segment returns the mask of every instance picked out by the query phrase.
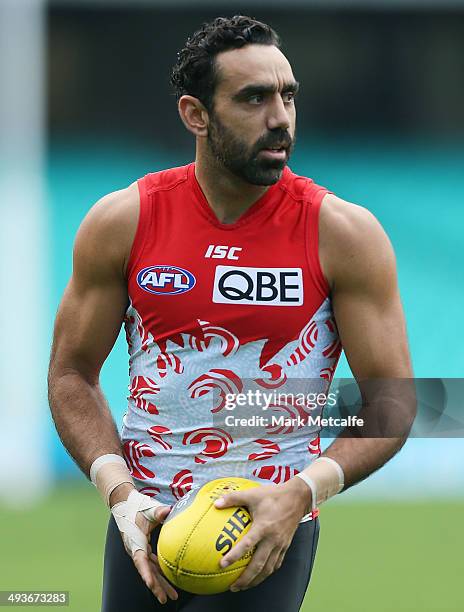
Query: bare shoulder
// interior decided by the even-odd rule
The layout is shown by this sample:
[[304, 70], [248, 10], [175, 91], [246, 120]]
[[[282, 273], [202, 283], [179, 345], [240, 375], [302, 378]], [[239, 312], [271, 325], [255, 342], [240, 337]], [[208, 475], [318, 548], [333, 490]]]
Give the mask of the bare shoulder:
[[332, 194], [328, 194], [324, 199], [321, 207], [319, 225], [320, 242], [319, 247], [321, 266], [332, 288], [337, 284], [365, 284], [369, 280], [373, 283], [380, 279], [389, 280], [396, 278], [395, 258], [392, 245], [386, 233], [377, 218], [368, 210], [362, 206], [348, 202]]
[[124, 274], [137, 227], [139, 214], [140, 200], [137, 183], [133, 183], [126, 188], [107, 194], [93, 205], [82, 222], [76, 236], [74, 251], [74, 263], [86, 265], [92, 262], [92, 270], [112, 268], [115, 272]]

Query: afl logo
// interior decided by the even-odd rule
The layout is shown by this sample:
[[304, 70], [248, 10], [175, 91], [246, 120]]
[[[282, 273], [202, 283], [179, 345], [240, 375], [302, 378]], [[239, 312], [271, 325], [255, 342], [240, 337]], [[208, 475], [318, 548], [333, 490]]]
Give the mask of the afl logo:
[[138, 272], [137, 279], [137, 283], [143, 290], [153, 294], [162, 295], [171, 295], [183, 293], [192, 289], [196, 285], [196, 280], [193, 274], [186, 270], [175, 266], [165, 266], [158, 265], [147, 267]]

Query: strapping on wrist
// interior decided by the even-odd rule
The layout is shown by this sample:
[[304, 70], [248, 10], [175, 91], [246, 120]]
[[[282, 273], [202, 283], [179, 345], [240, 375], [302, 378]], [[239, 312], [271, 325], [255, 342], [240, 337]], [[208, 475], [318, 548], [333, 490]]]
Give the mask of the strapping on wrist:
[[114, 454], [107, 454], [99, 457], [93, 462], [90, 468], [90, 479], [100, 493], [108, 507], [110, 507], [110, 497], [115, 488], [124, 483], [129, 483], [135, 486], [129, 470], [124, 459], [120, 455]]
[[312, 494], [312, 511], [314, 512], [320, 504], [326, 501], [341, 491], [344, 486], [344, 474], [340, 465], [334, 459], [327, 457], [320, 457], [295, 476], [304, 481], [310, 489]]

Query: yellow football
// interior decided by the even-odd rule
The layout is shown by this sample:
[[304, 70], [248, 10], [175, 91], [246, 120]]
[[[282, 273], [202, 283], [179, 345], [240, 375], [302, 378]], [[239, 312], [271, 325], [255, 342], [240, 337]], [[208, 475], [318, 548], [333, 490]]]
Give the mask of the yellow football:
[[158, 559], [161, 569], [170, 582], [181, 589], [196, 594], [212, 594], [226, 591], [243, 571], [251, 559], [253, 551], [249, 551], [240, 559], [224, 569], [218, 564], [223, 557], [251, 528], [252, 519], [247, 509], [243, 507], [234, 507], [219, 509], [214, 506], [214, 501], [223, 495], [233, 491], [249, 489], [260, 485], [245, 478], [228, 477], [214, 480], [197, 489], [192, 489], [176, 503], [164, 523], [160, 531], [157, 548]]

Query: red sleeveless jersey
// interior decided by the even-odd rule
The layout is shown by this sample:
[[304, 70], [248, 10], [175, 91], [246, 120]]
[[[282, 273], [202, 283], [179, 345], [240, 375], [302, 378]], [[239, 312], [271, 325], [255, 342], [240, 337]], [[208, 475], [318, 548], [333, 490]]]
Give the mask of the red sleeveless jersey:
[[249, 390], [276, 393], [292, 380], [320, 379], [328, 390], [341, 350], [327, 285], [318, 259], [318, 213], [327, 190], [285, 168], [281, 178], [233, 224], [223, 224], [215, 217], [195, 177], [195, 164], [150, 174], [139, 180], [140, 217], [128, 265], [128, 291], [130, 302], [125, 321], [130, 360], [130, 396], [122, 433], [126, 459], [139, 490], [170, 504], [194, 487], [221, 476], [243, 476], [266, 484], [286, 481], [320, 454], [318, 428], [289, 423], [306, 410], [290, 399], [269, 401], [266, 416], [277, 415], [280, 419], [241, 428], [226, 425], [231, 414], [230, 400]]

